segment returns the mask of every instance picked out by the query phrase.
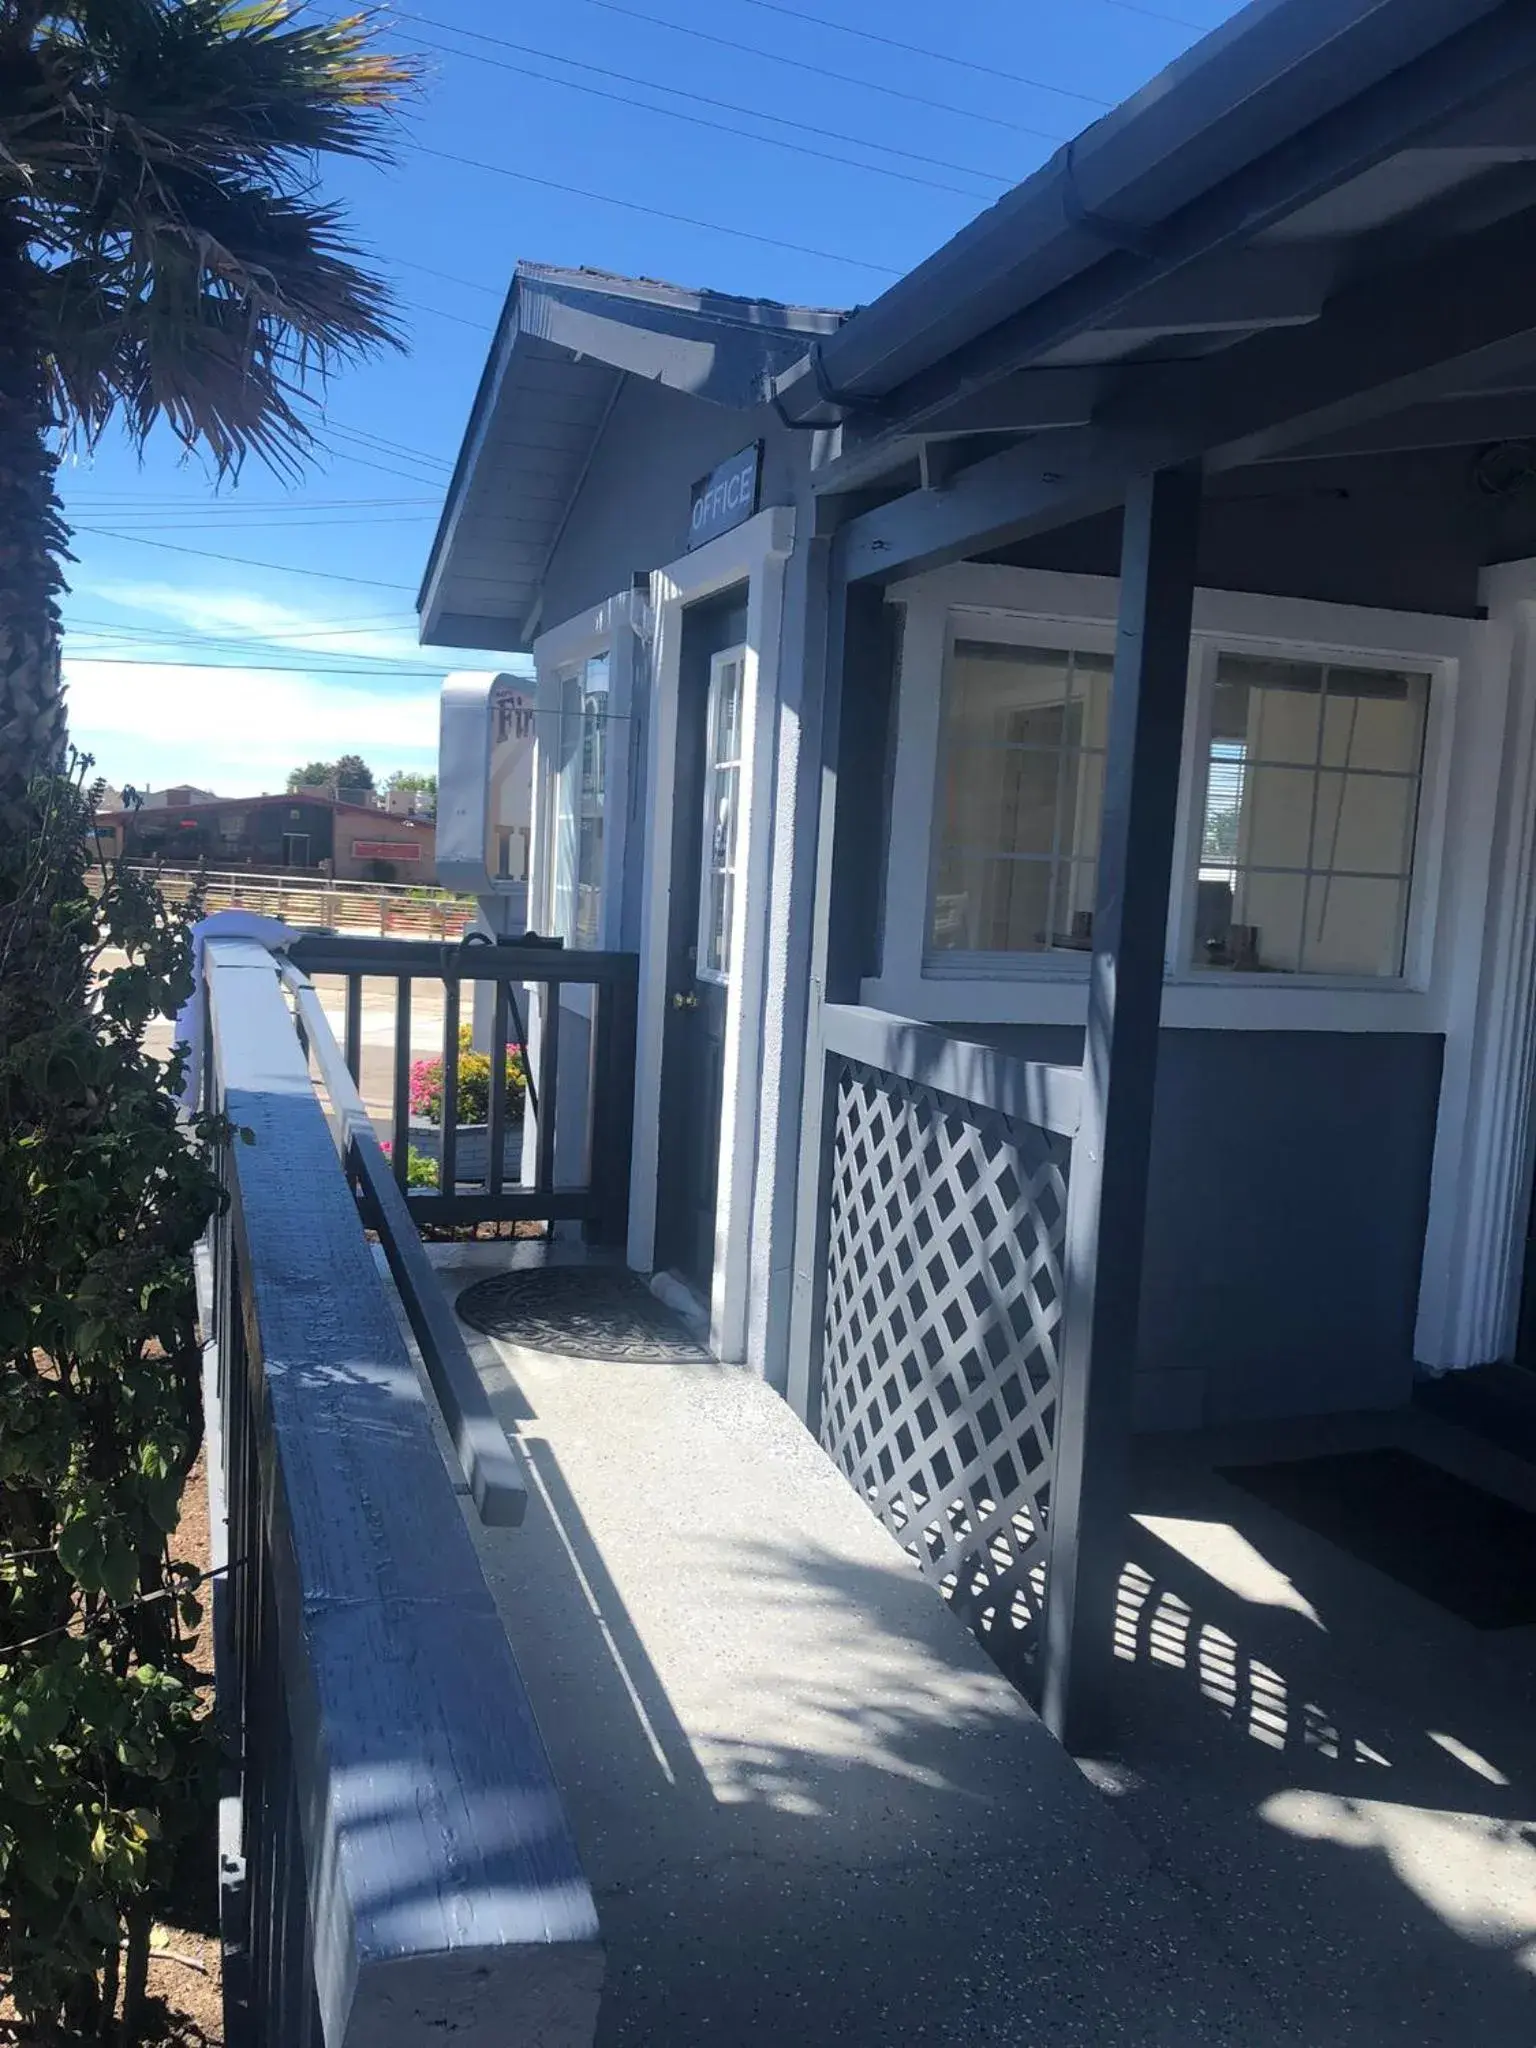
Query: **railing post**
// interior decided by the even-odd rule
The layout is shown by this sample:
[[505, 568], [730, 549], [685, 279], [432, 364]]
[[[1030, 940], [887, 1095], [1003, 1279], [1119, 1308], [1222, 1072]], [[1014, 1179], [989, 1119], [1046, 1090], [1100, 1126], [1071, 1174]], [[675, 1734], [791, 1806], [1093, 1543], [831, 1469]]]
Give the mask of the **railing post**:
[[1138, 480], [1125, 507], [1117, 639], [1110, 710], [1079, 1128], [1073, 1146], [1068, 1194], [1056, 1476], [1051, 1498], [1042, 1712], [1049, 1726], [1069, 1745], [1094, 1732], [1105, 1711], [1113, 1653], [1114, 1603], [1122, 1561], [1152, 1121], [1201, 495], [1199, 470], [1178, 468]]

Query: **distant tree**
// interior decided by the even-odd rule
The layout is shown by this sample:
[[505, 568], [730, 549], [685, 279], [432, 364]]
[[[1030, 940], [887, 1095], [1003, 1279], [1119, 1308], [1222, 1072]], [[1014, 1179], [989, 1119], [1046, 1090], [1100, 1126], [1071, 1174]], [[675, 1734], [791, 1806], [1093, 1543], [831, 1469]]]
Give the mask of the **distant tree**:
[[435, 773], [396, 769], [387, 777], [386, 788], [389, 792], [404, 792], [436, 795], [438, 779]]
[[330, 787], [336, 779], [336, 764], [323, 761], [313, 761], [303, 766], [295, 768], [288, 776], [286, 787], [290, 793], [306, 787]]
[[374, 791], [376, 785], [373, 771], [358, 754], [345, 754], [336, 760], [331, 772], [338, 790], [359, 790]]

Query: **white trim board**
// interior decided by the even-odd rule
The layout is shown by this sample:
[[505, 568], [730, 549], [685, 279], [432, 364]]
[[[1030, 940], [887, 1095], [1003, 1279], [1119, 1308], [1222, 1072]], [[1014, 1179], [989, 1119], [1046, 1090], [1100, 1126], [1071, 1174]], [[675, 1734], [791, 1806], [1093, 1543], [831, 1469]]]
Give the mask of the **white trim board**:
[[759, 1049], [772, 839], [772, 770], [784, 604], [784, 570], [794, 542], [794, 509], [774, 506], [652, 575], [653, 680], [644, 835], [647, 863], [640, 946], [635, 1129], [627, 1262], [638, 1271], [652, 1271], [655, 1252], [661, 1074], [666, 1012], [668, 931], [671, 905], [671, 823], [674, 800], [683, 615], [687, 607], [740, 582], [748, 586], [738, 862], [742, 888], [734, 925], [724, 1047], [721, 1134], [710, 1314], [710, 1348], [719, 1359], [735, 1363], [745, 1357]]

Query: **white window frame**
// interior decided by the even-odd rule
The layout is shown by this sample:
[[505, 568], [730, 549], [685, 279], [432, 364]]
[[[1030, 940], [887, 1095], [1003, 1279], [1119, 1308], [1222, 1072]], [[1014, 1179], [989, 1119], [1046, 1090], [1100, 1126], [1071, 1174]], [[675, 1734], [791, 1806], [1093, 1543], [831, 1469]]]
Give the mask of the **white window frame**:
[[[698, 915], [696, 931], [695, 973], [698, 980], [728, 988], [736, 919], [739, 915], [741, 874], [741, 817], [745, 763], [745, 689], [747, 649], [743, 643], [718, 651], [711, 657], [707, 710], [704, 769], [705, 800], [700, 821], [701, 854]], [[731, 916], [726, 932], [726, 965], [720, 969], [709, 964], [713, 866], [713, 777], [720, 763], [716, 761], [720, 679], [728, 664], [740, 666], [738, 718], [737, 792], [730, 822], [731, 865], [726, 871], [732, 880]]]
[[[625, 840], [631, 787], [632, 719], [637, 664], [651, 623], [645, 594], [628, 589], [537, 637], [532, 650], [535, 666], [535, 744], [530, 842], [529, 929], [548, 930], [553, 915], [563, 687], [568, 676], [583, 674], [589, 658], [608, 655], [610, 741], [606, 761], [603, 861], [596, 950], [610, 950], [618, 944]], [[594, 997], [591, 984], [566, 984], [561, 988], [564, 1005], [590, 1016]]]
[[[1456, 701], [1475, 622], [1203, 589], [1195, 599], [1165, 975], [1164, 1023], [1176, 1028], [1438, 1030], [1446, 975], [1435, 954]], [[1403, 976], [1281, 975], [1201, 968], [1191, 961], [1205, 765], [1201, 750], [1218, 655], [1222, 651], [1418, 671], [1431, 677]], [[937, 824], [945, 665], [959, 614], [966, 635], [1098, 653], [1113, 649], [1118, 595], [1116, 580], [966, 563], [894, 584], [887, 596], [904, 608], [891, 814], [886, 867], [881, 971], [863, 986], [863, 1001], [901, 1014], [947, 1022], [1077, 1024], [1085, 1019], [1088, 958], [1068, 951], [958, 957], [954, 962], [928, 952], [929, 888]]]

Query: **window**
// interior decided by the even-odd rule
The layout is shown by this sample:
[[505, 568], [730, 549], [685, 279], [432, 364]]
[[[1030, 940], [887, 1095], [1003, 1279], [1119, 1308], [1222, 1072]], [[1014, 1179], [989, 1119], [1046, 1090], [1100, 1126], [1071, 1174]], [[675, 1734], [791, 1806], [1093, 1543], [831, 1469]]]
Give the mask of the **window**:
[[1201, 968], [1390, 978], [1402, 975], [1423, 760], [1429, 678], [1422, 674], [1223, 653], [1218, 657], [1207, 746], [1191, 963]]
[[609, 711], [609, 654], [597, 653], [560, 680], [559, 734], [555, 777], [552, 920], [555, 931], [574, 947], [596, 948], [602, 938], [602, 892]]
[[951, 643], [944, 679], [936, 828], [926, 944], [931, 955], [1026, 954], [1090, 948], [1112, 663], [1107, 655], [956, 636]]
[[700, 978], [723, 983], [728, 979], [736, 892], [736, 870], [741, 768], [744, 650], [737, 648], [717, 655], [712, 659], [707, 710], [700, 907], [697, 971]]

